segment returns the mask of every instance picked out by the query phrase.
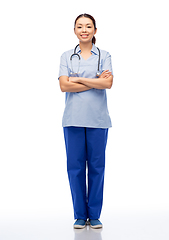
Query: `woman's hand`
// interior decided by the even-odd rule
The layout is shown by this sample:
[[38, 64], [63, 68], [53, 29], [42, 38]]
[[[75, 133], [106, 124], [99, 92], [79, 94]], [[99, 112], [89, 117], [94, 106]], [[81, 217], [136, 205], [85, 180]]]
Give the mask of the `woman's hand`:
[[110, 70], [104, 70], [106, 71], [103, 71], [101, 75], [100, 74], [99, 78], [107, 78], [111, 76], [112, 74], [112, 73], [108, 71]]

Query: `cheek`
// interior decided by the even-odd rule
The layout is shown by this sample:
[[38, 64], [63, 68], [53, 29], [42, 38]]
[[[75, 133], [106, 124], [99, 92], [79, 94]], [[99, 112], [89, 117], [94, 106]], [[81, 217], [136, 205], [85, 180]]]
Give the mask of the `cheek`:
[[74, 31], [76, 35], [79, 35], [81, 31], [81, 29], [77, 29]]
[[94, 35], [95, 33], [94, 29], [93, 31], [92, 29], [90, 32], [91, 35]]

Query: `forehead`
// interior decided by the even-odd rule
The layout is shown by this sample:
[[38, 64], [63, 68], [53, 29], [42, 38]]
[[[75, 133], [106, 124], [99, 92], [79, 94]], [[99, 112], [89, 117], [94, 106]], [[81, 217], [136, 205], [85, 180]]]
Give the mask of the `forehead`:
[[82, 17], [78, 19], [76, 23], [77, 24], [85, 25], [90, 24], [90, 25], [94, 23], [93, 22], [90, 18]]

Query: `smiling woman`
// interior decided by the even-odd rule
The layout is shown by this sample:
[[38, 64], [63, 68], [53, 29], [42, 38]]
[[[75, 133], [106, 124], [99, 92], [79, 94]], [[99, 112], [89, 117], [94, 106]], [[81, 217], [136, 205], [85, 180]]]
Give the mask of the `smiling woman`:
[[[97, 31], [95, 19], [90, 15], [88, 14], [82, 14], [80, 15], [76, 18], [75, 23], [74, 29], [75, 33], [77, 36], [78, 38], [78, 33], [77, 29], [79, 29], [83, 31], [84, 31], [81, 35], [82, 39], [83, 39], [87, 38], [86, 39], [90, 37], [89, 34], [92, 34], [92, 43], [96, 44], [96, 39], [94, 35], [95, 35]], [[85, 35], [86, 31], [87, 30], [88, 35]], [[86, 21], [86, 17], [88, 21], [87, 23]], [[79, 33], [81, 32], [80, 30]], [[91, 28], [91, 32], [90, 30]]]
[[[81, 14], [75, 19], [74, 31], [79, 41], [79, 43], [74, 50], [70, 50], [62, 54], [60, 64], [59, 79], [61, 91], [66, 92], [66, 103], [62, 123], [64, 129], [64, 133], [67, 157], [67, 168], [73, 203], [74, 211], [74, 218], [78, 220], [74, 223], [74, 228], [84, 228], [88, 219], [92, 228], [101, 228], [102, 224], [99, 220], [101, 212], [103, 199], [104, 172], [105, 164], [105, 152], [108, 133], [108, 128], [112, 127], [107, 105], [106, 89], [111, 89], [113, 79], [111, 61], [111, 55], [106, 51], [98, 49], [95, 45], [96, 40], [95, 35], [97, 31], [95, 19], [91, 15], [85, 14]], [[86, 188], [86, 165], [88, 170], [88, 183]], [[78, 69], [76, 73], [72, 69]]]

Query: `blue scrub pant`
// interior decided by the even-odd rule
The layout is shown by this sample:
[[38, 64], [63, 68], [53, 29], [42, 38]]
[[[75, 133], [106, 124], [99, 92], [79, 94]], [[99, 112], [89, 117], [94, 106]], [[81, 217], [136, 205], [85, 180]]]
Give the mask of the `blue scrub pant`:
[[[104, 172], [105, 168], [105, 152], [107, 141], [108, 129], [97, 128], [75, 127], [64, 127], [64, 133], [66, 149], [67, 157], [67, 169], [70, 187], [72, 196], [74, 211], [74, 218], [87, 220], [88, 219], [99, 219], [100, 217], [102, 207], [103, 199]], [[88, 176], [86, 182], [86, 167], [88, 170]]]

